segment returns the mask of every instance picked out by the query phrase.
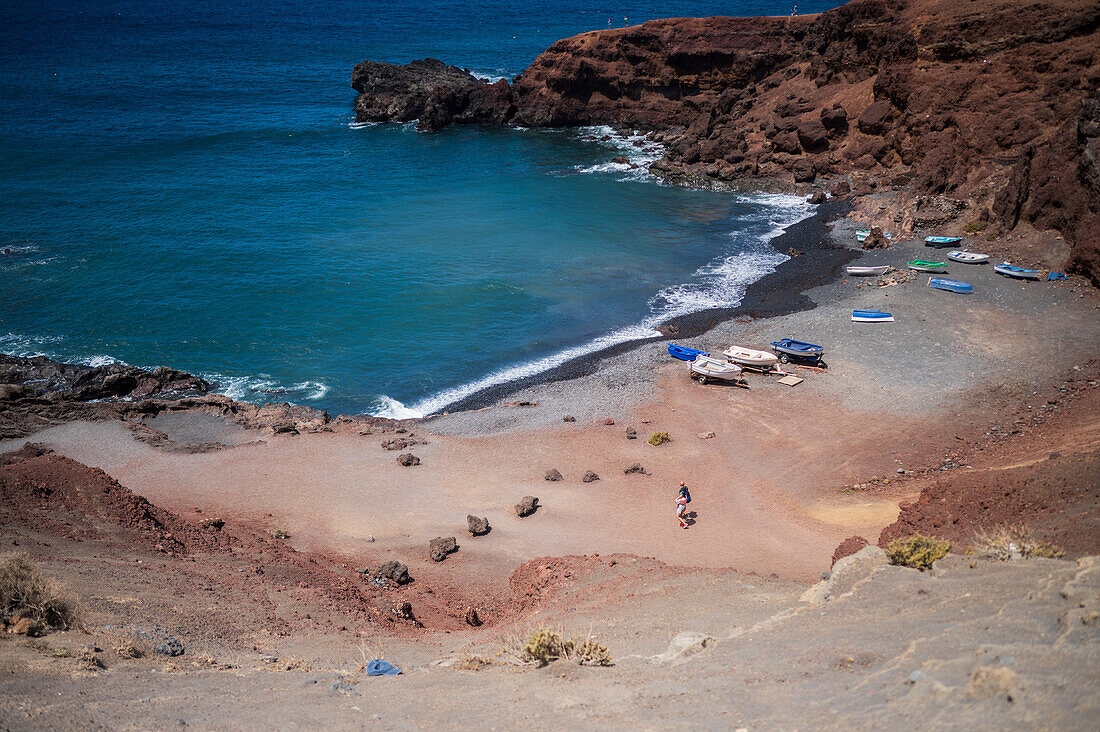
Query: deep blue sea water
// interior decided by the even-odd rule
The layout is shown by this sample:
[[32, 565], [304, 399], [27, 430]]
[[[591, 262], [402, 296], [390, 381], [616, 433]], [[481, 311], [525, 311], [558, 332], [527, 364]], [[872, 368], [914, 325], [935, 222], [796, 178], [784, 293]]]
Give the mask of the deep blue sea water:
[[[433, 411], [484, 386], [538, 371], [605, 345], [652, 334], [654, 325], [670, 315], [736, 303], [745, 287], [785, 258], [766, 244], [769, 237], [809, 211], [798, 199], [689, 191], [665, 186], [609, 160], [625, 152], [640, 162], [660, 154], [629, 139], [602, 140], [607, 130], [449, 129], [429, 136], [406, 125], [354, 125], [350, 67], [363, 58], [401, 62], [432, 55], [490, 78], [515, 76], [553, 41], [582, 31], [670, 16], [790, 14], [790, 2], [514, 2], [272, 2], [251, 0], [162, 3], [148, 0], [5, 0], [0, 12], [0, 351], [91, 363], [118, 361], [149, 367], [164, 364], [205, 375], [236, 398], [312, 404], [336, 412], [402, 414]], [[802, 2], [800, 12], [822, 10], [840, 2]]]

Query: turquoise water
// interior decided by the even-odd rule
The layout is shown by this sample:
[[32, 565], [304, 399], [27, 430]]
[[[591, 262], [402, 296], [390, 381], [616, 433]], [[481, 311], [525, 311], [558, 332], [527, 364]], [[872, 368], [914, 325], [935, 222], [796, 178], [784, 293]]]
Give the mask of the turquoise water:
[[[608, 10], [582, 3], [322, 3], [285, 8], [237, 0], [165, 7], [151, 2], [7, 3], [0, 11], [0, 96], [6, 104], [0, 132], [0, 351], [91, 363], [166, 364], [204, 375], [236, 398], [304, 403], [344, 413], [426, 414], [483, 386], [527, 375], [606, 345], [648, 335], [665, 316], [736, 303], [745, 286], [784, 259], [766, 244], [779, 228], [809, 213], [806, 205], [786, 197], [747, 197], [666, 187], [610, 158], [626, 153], [641, 164], [660, 153], [639, 138], [605, 138], [607, 130], [450, 129], [426, 136], [407, 125], [354, 125], [350, 69], [361, 58], [404, 61], [432, 54], [488, 77], [515, 75], [556, 38], [607, 25]], [[616, 4], [616, 22], [677, 15], [787, 13], [785, 3], [678, 3]]]

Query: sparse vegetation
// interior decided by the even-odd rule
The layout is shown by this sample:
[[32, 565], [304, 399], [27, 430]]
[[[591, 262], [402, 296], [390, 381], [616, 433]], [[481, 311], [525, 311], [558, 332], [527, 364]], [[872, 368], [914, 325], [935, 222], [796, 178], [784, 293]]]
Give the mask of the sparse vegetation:
[[648, 444], [654, 446], [658, 446], [671, 441], [670, 435], [666, 432], [654, 432], [647, 440]]
[[88, 651], [83, 651], [77, 659], [77, 664], [81, 669], [89, 671], [97, 671], [105, 668], [105, 666], [100, 658], [94, 652]]
[[286, 539], [290, 538], [289, 532], [284, 529], [275, 528], [271, 530], [271, 536], [275, 539]]
[[967, 234], [976, 234], [985, 230], [988, 226], [988, 222], [982, 221], [972, 221], [963, 226], [963, 232]]
[[58, 583], [42, 574], [38, 567], [23, 554], [13, 554], [0, 559], [0, 614], [6, 623], [17, 617], [27, 618], [48, 627], [67, 629], [76, 624], [78, 615], [75, 603], [67, 597]]
[[1047, 542], [1039, 541], [1031, 530], [1021, 525], [1001, 524], [988, 529], [980, 529], [975, 532], [974, 543], [975, 552], [980, 556], [1004, 561], [1011, 558], [1014, 552], [1025, 558], [1035, 557], [1046, 558], [1058, 558], [1064, 554], [1061, 549]]
[[922, 571], [931, 568], [934, 562], [946, 556], [951, 548], [951, 543], [947, 540], [917, 534], [909, 537], [892, 541], [886, 548], [886, 552], [891, 564], [914, 568]]
[[135, 659], [143, 657], [144, 653], [140, 647], [132, 643], [124, 642], [117, 646], [113, 649], [115, 653], [119, 658], [128, 659]]
[[454, 664], [454, 668], [460, 670], [469, 670], [476, 671], [488, 666], [492, 665], [493, 662], [489, 659], [476, 656], [472, 656], [463, 659]]
[[612, 659], [607, 648], [599, 644], [595, 638], [591, 636], [582, 641], [572, 638], [567, 638], [562, 632], [541, 628], [534, 631], [525, 639], [514, 643], [517, 650], [515, 654], [521, 663], [536, 663], [541, 667], [558, 660], [571, 659], [582, 665], [608, 666], [612, 664]]

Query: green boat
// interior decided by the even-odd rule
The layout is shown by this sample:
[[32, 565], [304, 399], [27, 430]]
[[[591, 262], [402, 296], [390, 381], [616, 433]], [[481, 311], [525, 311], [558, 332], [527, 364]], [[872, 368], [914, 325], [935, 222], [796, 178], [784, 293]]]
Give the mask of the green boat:
[[907, 262], [908, 267], [913, 270], [925, 272], [940, 273], [945, 273], [948, 266], [946, 262], [937, 261], [914, 260]]

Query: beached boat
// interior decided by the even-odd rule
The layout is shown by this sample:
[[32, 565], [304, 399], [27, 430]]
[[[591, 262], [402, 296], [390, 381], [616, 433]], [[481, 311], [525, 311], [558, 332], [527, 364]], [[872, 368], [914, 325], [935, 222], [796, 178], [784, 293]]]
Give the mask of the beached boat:
[[[862, 243], [866, 241], [869, 237], [871, 233], [869, 230], [856, 230], [856, 236], [857, 242]], [[886, 232], [882, 235], [887, 239], [892, 239], [892, 232]]]
[[707, 379], [714, 379], [724, 381], [736, 381], [741, 373], [741, 367], [735, 364], [722, 361], [718, 359], [700, 354], [690, 363], [690, 370], [693, 377], [699, 378], [705, 383]]
[[1042, 271], [1029, 269], [1013, 266], [1006, 262], [994, 266], [994, 271], [1002, 275], [1013, 278], [1021, 279], [1039, 280]]
[[687, 361], [694, 361], [698, 355], [709, 356], [709, 353], [700, 350], [669, 343], [667, 347], [669, 355], [680, 360]]
[[987, 262], [990, 259], [988, 254], [972, 252], [963, 250], [955, 250], [947, 253], [947, 258], [957, 262], [971, 264], [979, 264]]
[[945, 247], [950, 246], [962, 241], [962, 237], [953, 237], [931, 236], [927, 236], [924, 241], [926, 246], [939, 247]]
[[892, 314], [881, 311], [871, 310], [854, 310], [851, 319], [854, 322], [895, 322]]
[[732, 346], [723, 352], [723, 354], [729, 362], [745, 367], [761, 369], [767, 369], [776, 364], [779, 359], [775, 354], [763, 351], [737, 346]]
[[782, 339], [771, 343], [773, 350], [778, 354], [780, 362], [788, 363], [791, 358], [810, 361], [819, 361], [824, 355], [824, 347], [791, 339]]
[[928, 286], [932, 288], [963, 294], [973, 292], [973, 286], [968, 283], [941, 278], [934, 277], [929, 279]]
[[917, 271], [939, 273], [943, 273], [947, 271], [947, 263], [939, 261], [914, 260], [907, 262], [907, 266], [911, 269]]
[[855, 276], [877, 276], [885, 274], [889, 269], [889, 265], [883, 265], [881, 266], [850, 266], [846, 267], [847, 274]]

